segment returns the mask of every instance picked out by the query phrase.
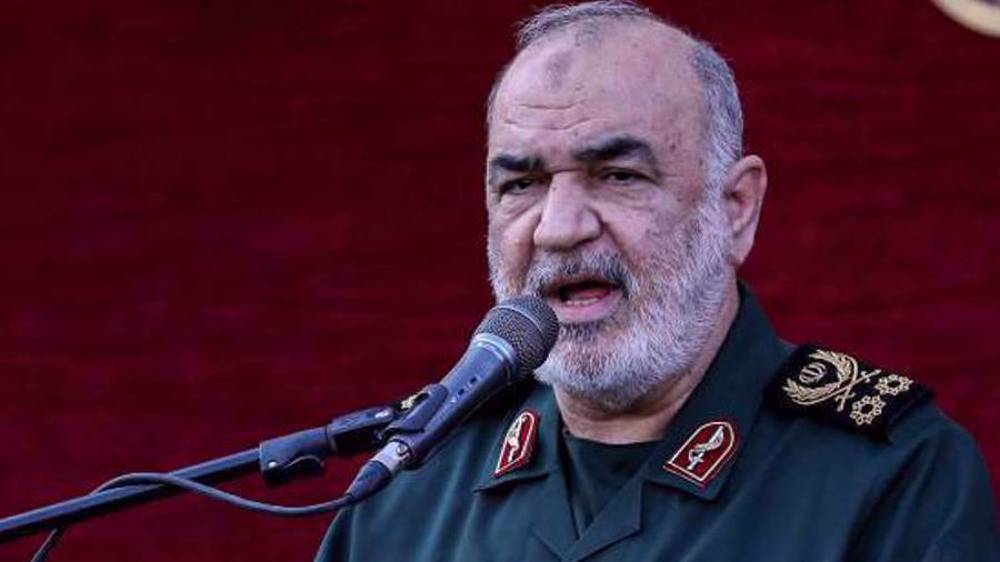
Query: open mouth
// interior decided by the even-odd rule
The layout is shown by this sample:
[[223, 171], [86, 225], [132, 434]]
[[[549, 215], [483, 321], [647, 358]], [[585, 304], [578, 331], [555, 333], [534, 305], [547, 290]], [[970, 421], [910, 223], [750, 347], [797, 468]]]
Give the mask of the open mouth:
[[543, 294], [556, 313], [562, 323], [574, 323], [594, 321], [599, 320], [611, 314], [622, 297], [623, 292], [620, 284], [605, 278], [597, 277], [580, 277], [558, 280], [547, 287]]
[[594, 303], [605, 297], [618, 288], [617, 284], [601, 280], [591, 279], [564, 284], [558, 287], [556, 293], [560, 302], [569, 306], [586, 306]]

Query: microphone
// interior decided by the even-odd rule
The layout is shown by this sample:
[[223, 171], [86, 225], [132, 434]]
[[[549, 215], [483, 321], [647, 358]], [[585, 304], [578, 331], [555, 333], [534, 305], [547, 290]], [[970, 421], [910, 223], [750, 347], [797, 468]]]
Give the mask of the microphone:
[[475, 332], [468, 348], [459, 361], [439, 383], [428, 386], [412, 398], [413, 405], [406, 416], [390, 425], [384, 432], [388, 440], [383, 448], [361, 468], [345, 494], [356, 503], [384, 487], [399, 470], [416, 468], [429, 458], [448, 434], [478, 407], [502, 389], [526, 378], [544, 362], [555, 343], [559, 332], [558, 320], [551, 308], [540, 298], [533, 296], [518, 296], [502, 302], [489, 311]]

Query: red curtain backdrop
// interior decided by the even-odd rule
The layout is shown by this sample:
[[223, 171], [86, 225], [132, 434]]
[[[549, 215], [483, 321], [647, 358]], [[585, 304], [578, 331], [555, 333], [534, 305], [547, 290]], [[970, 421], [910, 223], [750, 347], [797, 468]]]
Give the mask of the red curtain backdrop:
[[[529, 14], [533, 2], [172, 0], [45, 3], [17, 0], [5, 4], [0, 21], [0, 292], [0, 510], [6, 515], [83, 493], [118, 472], [167, 469], [255, 446], [261, 439], [322, 424], [338, 413], [398, 398], [445, 373], [491, 302], [486, 276], [482, 193], [483, 101], [495, 72], [512, 53], [511, 23]], [[976, 437], [1000, 481], [998, 349], [1000, 168], [1000, 42], [962, 28], [925, 0], [850, 0], [839, 2], [677, 0], [653, 6], [718, 45], [736, 69], [747, 112], [747, 147], [767, 160], [772, 178], [756, 248], [743, 275], [758, 292], [783, 336], [794, 341], [817, 341], [921, 379], [936, 389], [941, 406]], [[53, 560], [303, 560], [311, 558], [329, 519], [281, 520], [245, 513], [196, 497], [184, 497], [79, 525], [69, 533]], [[271, 491], [252, 478], [228, 488], [285, 503], [309, 503], [337, 496], [358, 463], [333, 461], [327, 476]], [[40, 536], [0, 546], [2, 560], [26, 560]]]

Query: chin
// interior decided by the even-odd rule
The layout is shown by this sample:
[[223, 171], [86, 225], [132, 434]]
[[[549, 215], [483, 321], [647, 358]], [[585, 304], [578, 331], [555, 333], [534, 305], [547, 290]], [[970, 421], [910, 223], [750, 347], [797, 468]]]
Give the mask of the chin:
[[536, 378], [577, 399], [585, 401], [608, 413], [624, 413], [643, 403], [651, 394], [687, 370], [691, 363], [690, 358], [665, 353], [661, 343], [658, 352], [649, 352], [649, 343], [623, 336], [598, 343], [594, 341], [561, 340], [545, 363], [536, 370]]

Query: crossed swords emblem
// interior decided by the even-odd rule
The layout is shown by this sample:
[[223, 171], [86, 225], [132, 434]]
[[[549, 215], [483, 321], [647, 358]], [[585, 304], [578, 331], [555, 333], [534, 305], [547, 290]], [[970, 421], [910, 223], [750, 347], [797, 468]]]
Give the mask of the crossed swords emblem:
[[816, 360], [805, 366], [799, 374], [799, 380], [805, 384], [813, 384], [821, 380], [826, 374], [828, 364], [836, 370], [837, 381], [815, 389], [799, 387], [789, 378], [783, 388], [796, 403], [807, 406], [833, 399], [837, 404], [836, 412], [843, 411], [848, 401], [857, 396], [854, 388], [863, 383], [868, 383], [874, 377], [883, 373], [879, 368], [866, 372], [860, 368], [855, 360], [846, 355], [818, 350], [810, 356]]

